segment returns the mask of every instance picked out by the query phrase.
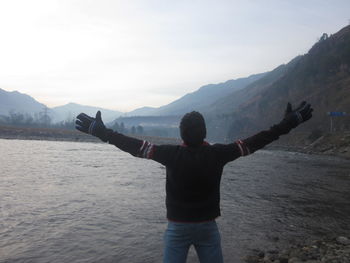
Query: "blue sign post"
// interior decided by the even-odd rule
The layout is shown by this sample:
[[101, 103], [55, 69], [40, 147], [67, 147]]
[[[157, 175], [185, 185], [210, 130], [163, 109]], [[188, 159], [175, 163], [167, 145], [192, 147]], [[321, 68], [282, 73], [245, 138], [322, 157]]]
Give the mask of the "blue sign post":
[[327, 112], [327, 113], [330, 117], [330, 130], [331, 134], [333, 130], [333, 117], [339, 117], [346, 116], [346, 112]]

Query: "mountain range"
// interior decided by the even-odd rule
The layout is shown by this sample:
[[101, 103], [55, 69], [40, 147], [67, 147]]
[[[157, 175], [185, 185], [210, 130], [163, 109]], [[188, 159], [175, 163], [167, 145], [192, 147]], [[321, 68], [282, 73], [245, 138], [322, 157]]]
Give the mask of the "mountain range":
[[32, 97], [26, 94], [21, 93], [17, 91], [10, 92], [2, 89], [0, 89], [0, 116], [7, 116], [13, 113], [19, 114], [34, 115], [47, 114], [50, 118], [53, 123], [63, 122], [68, 121], [68, 122], [75, 118], [76, 115], [82, 112], [86, 113], [93, 116], [99, 109], [103, 115], [105, 120], [108, 122], [112, 121], [123, 114], [122, 112], [107, 109], [98, 107], [87, 106], [74, 103], [69, 103], [65, 105], [51, 108], [49, 108], [44, 104], [39, 102]]
[[[295, 108], [301, 101], [306, 100], [313, 104], [314, 116], [306, 125], [302, 125], [301, 130], [319, 130], [326, 131], [329, 127], [329, 117], [326, 112], [339, 111], [350, 113], [350, 26], [346, 26], [338, 32], [329, 36], [325, 33], [311, 48], [306, 54], [298, 56], [285, 65], [281, 65], [269, 72], [253, 75], [248, 77], [231, 80], [222, 83], [205, 85], [194, 92], [185, 95], [172, 103], [157, 108], [147, 107], [140, 108], [128, 113], [124, 113], [80, 105], [72, 103], [51, 109], [54, 113], [53, 120], [59, 120], [70, 119], [79, 112], [83, 111], [91, 115], [100, 109], [106, 121], [115, 120], [111, 123], [123, 122], [125, 126], [132, 125], [154, 126], [166, 123], [166, 116], [170, 117], [169, 125], [175, 127], [181, 115], [192, 110], [196, 110], [203, 113], [207, 122], [208, 130], [208, 137], [213, 140], [231, 140], [235, 138], [251, 134], [259, 130], [264, 129], [282, 119], [287, 102], [291, 102]], [[7, 92], [0, 89], [0, 114], [4, 115], [13, 108], [18, 111], [33, 112], [42, 110], [45, 106], [27, 95], [16, 92]], [[335, 119], [337, 129], [350, 129], [350, 117]]]
[[[78, 103], [69, 103], [65, 105], [51, 108], [49, 108], [28, 95], [17, 92], [19, 91], [10, 92], [0, 89], [0, 105], [3, 105], [0, 109], [0, 115], [8, 115], [10, 111], [22, 113], [26, 112], [31, 114], [43, 112], [46, 108], [51, 120], [55, 123], [65, 121], [71, 121], [78, 113], [83, 112], [92, 116], [99, 110], [101, 111], [103, 118], [106, 122], [111, 122], [118, 118], [124, 116], [128, 121], [133, 119], [129, 117], [150, 116], [167, 116], [182, 115], [187, 112], [193, 110], [203, 111], [207, 105], [213, 103], [219, 99], [224, 97], [233, 92], [242, 89], [265, 75], [267, 73], [260, 73], [245, 78], [241, 78], [234, 80], [229, 80], [223, 83], [206, 85], [191, 93], [187, 94], [179, 99], [169, 104], [157, 108], [149, 107], [144, 107], [125, 113], [108, 109], [77, 104]], [[147, 126], [148, 121], [154, 118], [148, 118], [147, 121], [143, 124]], [[129, 125], [129, 121], [124, 122]], [[132, 120], [130, 123], [135, 123]]]
[[209, 84], [201, 87], [196, 91], [189, 93], [169, 104], [156, 108], [146, 107], [135, 110], [126, 114], [129, 116], [144, 116], [151, 115], [155, 116], [178, 115], [182, 115], [188, 112], [195, 110], [201, 112], [205, 110], [207, 106], [214, 103], [221, 98], [222, 98], [239, 90], [244, 89], [248, 85], [256, 81], [260, 78], [267, 74], [265, 73], [261, 73], [242, 78], [230, 80], [223, 83], [215, 84]]

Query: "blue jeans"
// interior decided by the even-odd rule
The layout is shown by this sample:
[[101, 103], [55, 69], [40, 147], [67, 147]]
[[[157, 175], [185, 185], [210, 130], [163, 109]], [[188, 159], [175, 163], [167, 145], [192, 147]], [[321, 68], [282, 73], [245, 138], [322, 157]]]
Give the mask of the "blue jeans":
[[215, 220], [207, 222], [199, 223], [186, 223], [168, 222], [168, 226], [164, 235], [164, 263], [185, 263], [190, 246], [193, 244], [201, 263], [222, 263], [223, 259], [221, 247], [221, 240], [219, 231]]

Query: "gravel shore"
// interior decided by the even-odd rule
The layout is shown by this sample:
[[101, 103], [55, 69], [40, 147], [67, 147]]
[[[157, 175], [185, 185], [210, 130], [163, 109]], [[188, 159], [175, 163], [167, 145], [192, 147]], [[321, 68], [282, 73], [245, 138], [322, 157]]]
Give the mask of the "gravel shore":
[[246, 263], [300, 263], [304, 262], [309, 263], [350, 263], [350, 238], [343, 236], [339, 236], [337, 237], [330, 237], [309, 242], [294, 244], [281, 250], [260, 251], [258, 250], [252, 251], [251, 255], [247, 256], [243, 259]]
[[350, 159], [350, 132], [326, 133], [316, 139], [315, 138], [311, 138], [309, 133], [294, 132], [285, 136], [283, 136], [277, 141], [273, 143], [266, 148], [270, 149], [274, 149], [290, 151], [299, 152], [310, 154], [318, 154], [334, 156]]

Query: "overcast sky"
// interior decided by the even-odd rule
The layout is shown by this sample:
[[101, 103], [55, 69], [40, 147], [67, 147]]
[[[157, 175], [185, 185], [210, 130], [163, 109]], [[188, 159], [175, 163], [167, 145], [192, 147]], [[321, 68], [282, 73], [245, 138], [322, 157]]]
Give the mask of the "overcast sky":
[[332, 34], [350, 23], [350, 0], [241, 0], [95, 0], [64, 0], [60, 1], [46, 0], [0, 0], [0, 88], [10, 91], [16, 90], [28, 94], [50, 107], [62, 105], [70, 102], [125, 111], [144, 106], [160, 106], [169, 103], [185, 94], [196, 90], [202, 85], [221, 82], [271, 70], [281, 64], [286, 63], [297, 55], [305, 54], [324, 32]]

